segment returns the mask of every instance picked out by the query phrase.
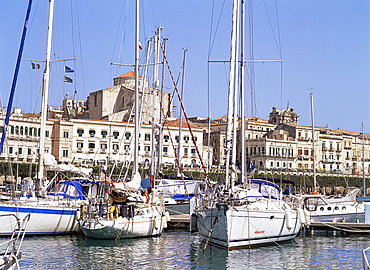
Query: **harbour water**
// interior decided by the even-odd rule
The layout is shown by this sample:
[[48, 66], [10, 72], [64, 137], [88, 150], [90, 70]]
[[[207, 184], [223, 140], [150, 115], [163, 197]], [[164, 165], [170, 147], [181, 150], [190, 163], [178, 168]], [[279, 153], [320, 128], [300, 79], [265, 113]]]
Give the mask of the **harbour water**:
[[284, 244], [257, 248], [249, 250], [234, 250], [229, 252], [214, 246], [205, 246], [197, 234], [192, 234], [186, 231], [171, 231], [163, 233], [160, 237], [123, 240], [100, 240], [90, 239], [81, 235], [26, 237], [22, 247], [22, 259], [20, 263], [21, 269], [151, 269], [362, 269], [362, 250], [370, 245], [370, 235], [354, 235], [344, 236], [339, 233], [316, 231], [312, 234], [308, 233], [300, 234], [295, 240]]

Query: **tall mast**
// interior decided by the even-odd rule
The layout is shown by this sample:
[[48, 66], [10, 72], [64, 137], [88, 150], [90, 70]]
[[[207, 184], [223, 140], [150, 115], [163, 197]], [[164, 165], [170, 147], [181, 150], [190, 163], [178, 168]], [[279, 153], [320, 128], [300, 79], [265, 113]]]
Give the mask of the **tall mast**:
[[365, 173], [365, 156], [364, 139], [364, 124], [362, 121], [362, 155], [363, 171], [363, 195], [365, 198], [366, 194], [366, 190]]
[[54, 10], [54, 0], [49, 0], [49, 17], [48, 30], [47, 39], [46, 58], [45, 67], [43, 77], [43, 82], [42, 103], [41, 116], [40, 137], [39, 160], [39, 172], [38, 179], [42, 180], [44, 177], [44, 168], [45, 146], [46, 126], [47, 114], [47, 110], [48, 92], [49, 88], [50, 66], [51, 51], [52, 35], [52, 29]]
[[240, 77], [241, 79], [240, 84], [241, 106], [241, 130], [240, 134], [241, 138], [241, 167], [242, 179], [242, 183], [246, 183], [245, 175], [246, 177], [245, 162], [245, 77], [244, 73], [245, 71], [245, 53], [244, 55], [245, 44], [245, 0], [240, 0], [242, 1], [241, 12], [241, 72]]
[[236, 65], [235, 63], [234, 88], [234, 102], [233, 123], [233, 129], [232, 150], [232, 162], [231, 183], [231, 187], [235, 183], [236, 175], [236, 168], [237, 138], [237, 132], [238, 118], [237, 114], [238, 100], [238, 80], [239, 60], [238, 62], [239, 56], [239, 23], [240, 19], [239, 12], [239, 8], [240, 0], [237, 0], [237, 6], [236, 27], [236, 38], [235, 55], [235, 59]]
[[[7, 131], [13, 101], [15, 90], [17, 80], [21, 61], [24, 45], [24, 43], [27, 31], [29, 17], [31, 9], [32, 1], [33, 0], [29, 0], [28, 8], [27, 9], [26, 16], [23, 29], [20, 46], [19, 50], [14, 74], [13, 79], [11, 90], [8, 103], [7, 112], [4, 124], [3, 132], [1, 140], [0, 149], [0, 155], [1, 155]], [[1, 102], [1, 114], [3, 113], [3, 108]], [[1, 97], [0, 100], [1, 101]]]
[[[181, 145], [182, 127], [182, 110], [180, 105], [179, 128], [179, 137], [177, 153], [178, 159], [178, 164], [180, 164]], [[185, 77], [185, 73], [186, 57], [187, 49], [184, 49], [183, 67], [182, 82], [181, 96], [181, 100], [183, 100], [184, 92]], [[180, 173], [180, 169], [178, 165], [177, 167], [177, 174], [179, 177]]]
[[[158, 175], [160, 167], [162, 154], [162, 147], [163, 129], [162, 124], [163, 120], [162, 113], [160, 113], [160, 118], [159, 122], [160, 122], [159, 134], [159, 138], [158, 157], [157, 168], [157, 172], [156, 174]], [[165, 70], [165, 66], [164, 55], [163, 57], [162, 70], [162, 74], [161, 93], [161, 98], [160, 103], [162, 107], [160, 110], [162, 111], [163, 105], [164, 87]], [[164, 53], [166, 53], [167, 42], [167, 38], [164, 38]]]
[[155, 174], [155, 134], [156, 112], [156, 98], [157, 90], [159, 86], [158, 79], [158, 73], [159, 51], [159, 47], [161, 27], [159, 27], [154, 37], [154, 45], [153, 43], [154, 51], [154, 63], [153, 86], [153, 98], [152, 103], [153, 101], [152, 120], [152, 126], [151, 153], [151, 175], [154, 176]]
[[138, 100], [139, 94], [139, 83], [138, 85], [139, 79], [139, 0], [136, 0], [135, 17], [135, 122], [134, 143], [134, 158], [133, 171], [133, 175], [138, 172], [138, 152], [139, 132], [139, 108], [138, 104], [139, 104]]
[[312, 128], [312, 139], [313, 149], [312, 153], [313, 159], [313, 167], [314, 185], [314, 191], [317, 192], [316, 174], [316, 170], [315, 153], [315, 141], [314, 124], [314, 114], [313, 97], [313, 92], [310, 93], [311, 101], [311, 110]]
[[228, 91], [228, 104], [227, 119], [226, 142], [226, 169], [225, 186], [227, 190], [230, 186], [229, 181], [229, 175], [230, 157], [231, 143], [232, 125], [233, 103], [233, 95], [234, 81], [235, 59], [235, 55], [236, 33], [236, 27], [237, 5], [238, 1], [234, 0], [233, 3], [232, 27], [231, 41], [230, 62], [229, 84]]

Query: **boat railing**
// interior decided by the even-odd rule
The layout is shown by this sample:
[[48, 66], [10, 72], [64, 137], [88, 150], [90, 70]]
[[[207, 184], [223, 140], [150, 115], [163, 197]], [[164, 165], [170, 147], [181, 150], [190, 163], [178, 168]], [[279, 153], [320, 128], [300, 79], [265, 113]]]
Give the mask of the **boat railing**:
[[4, 253], [1, 253], [2, 258], [10, 261], [14, 261], [17, 265], [17, 269], [19, 269], [19, 265], [18, 262], [20, 258], [21, 254], [20, 252], [21, 246], [23, 242], [27, 227], [29, 219], [30, 219], [30, 214], [26, 215], [21, 221], [16, 215], [11, 214], [8, 214], [0, 216], [11, 216], [15, 217], [17, 221], [17, 225], [13, 231], [11, 238], [7, 241], [1, 244], [2, 245], [7, 245]]
[[363, 264], [363, 269], [366, 270], [370, 270], [370, 265], [368, 259], [366, 255], [366, 253], [370, 248], [370, 247], [366, 247], [368, 248], [362, 250]]

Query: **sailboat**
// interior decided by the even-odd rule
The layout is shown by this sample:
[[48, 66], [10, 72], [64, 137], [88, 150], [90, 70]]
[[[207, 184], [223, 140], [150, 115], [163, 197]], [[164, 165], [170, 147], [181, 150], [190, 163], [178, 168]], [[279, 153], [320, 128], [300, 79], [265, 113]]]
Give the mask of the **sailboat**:
[[352, 189], [346, 196], [327, 196], [319, 193], [317, 189], [315, 155], [315, 140], [314, 117], [313, 92], [310, 93], [311, 105], [312, 137], [313, 149], [313, 169], [314, 191], [308, 194], [298, 195], [295, 198], [299, 200], [302, 207], [308, 214], [308, 224], [312, 222], [352, 222], [350, 223], [364, 222], [365, 218], [365, 203], [356, 200], [356, 196], [360, 193], [360, 189], [356, 188]]
[[197, 202], [193, 215], [196, 219], [196, 225], [200, 234], [205, 241], [228, 249], [250, 248], [257, 245], [272, 244], [278, 242], [290, 240], [296, 237], [300, 229], [301, 225], [299, 221], [298, 211], [293, 210], [282, 198], [280, 190], [278, 186], [270, 182], [262, 180], [250, 180], [246, 184], [244, 176], [242, 185], [235, 185], [235, 161], [232, 165], [233, 172], [229, 176], [230, 158], [230, 152], [236, 153], [235, 148], [231, 151], [231, 141], [236, 144], [236, 133], [234, 128], [233, 140], [231, 137], [232, 131], [232, 119], [235, 119], [236, 111], [234, 106], [234, 118], [233, 115], [233, 97], [234, 69], [236, 65], [236, 47], [237, 25], [236, 21], [239, 8], [239, 0], [234, 0], [233, 9], [233, 16], [230, 64], [229, 86], [227, 122], [226, 143], [227, 152], [226, 163], [226, 176], [224, 185], [217, 184], [209, 187], [207, 193]]
[[[27, 197], [20, 197], [6, 196], [0, 202], [0, 235], [5, 236], [11, 236], [17, 223], [9, 219], [9, 214], [14, 215], [21, 219], [25, 218], [29, 214], [31, 214], [28, 224], [27, 234], [38, 235], [72, 233], [78, 231], [78, 224], [77, 220], [81, 201], [72, 204], [70, 199], [64, 200], [58, 196], [46, 196], [46, 188], [43, 188], [37, 196]], [[54, 10], [54, 0], [49, 0], [49, 18], [47, 40], [46, 60], [43, 81], [43, 93], [41, 117], [40, 140], [39, 174], [36, 180], [36, 185], [43, 187], [44, 174], [45, 147], [44, 147], [46, 123], [47, 111], [47, 104], [49, 81], [49, 73], [51, 53], [52, 30]], [[10, 112], [12, 105], [12, 95], [14, 95], [15, 83], [19, 68], [24, 41], [32, 0], [30, 0], [27, 12], [17, 63], [13, 82], [11, 95], [8, 106], [7, 119], [9, 119]], [[8, 120], [6, 120], [1, 147], [2, 148], [5, 137]]]
[[104, 201], [88, 204], [81, 214], [80, 224], [82, 232], [88, 237], [107, 239], [120, 239], [140, 237], [158, 236], [167, 225], [167, 217], [165, 214], [163, 203], [158, 198], [150, 180], [146, 178], [142, 180], [138, 171], [138, 151], [139, 129], [139, 56], [139, 0], [136, 0], [135, 45], [135, 134], [133, 172], [132, 180], [128, 182], [116, 184], [111, 190]]

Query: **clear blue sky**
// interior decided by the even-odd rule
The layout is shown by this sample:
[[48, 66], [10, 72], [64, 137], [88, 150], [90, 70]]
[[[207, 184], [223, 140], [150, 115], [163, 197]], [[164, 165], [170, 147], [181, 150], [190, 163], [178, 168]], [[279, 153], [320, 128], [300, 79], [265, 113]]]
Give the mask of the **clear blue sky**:
[[[255, 75], [253, 80], [255, 87], [254, 101], [257, 116], [267, 119], [272, 106], [285, 109], [288, 103], [300, 116], [300, 124], [310, 125], [309, 94], [312, 87], [315, 95], [315, 124], [334, 128], [361, 131], [361, 122], [365, 123], [365, 132], [370, 134], [370, 80], [370, 0], [313, 0], [307, 1], [285, 0], [266, 0], [253, 2], [253, 39], [254, 59], [262, 60], [283, 59], [282, 71], [278, 63], [254, 64]], [[52, 60], [73, 58], [74, 53], [78, 59], [66, 64], [76, 70], [72, 76], [75, 84], [63, 84], [63, 63], [53, 63], [49, 104], [60, 105], [66, 92], [73, 94], [76, 88], [79, 99], [85, 99], [89, 92], [113, 86], [113, 78], [131, 70], [126, 67], [111, 66], [111, 62], [133, 63], [134, 1], [118, 0], [103, 1], [71, 0], [56, 0], [56, 5]], [[173, 73], [177, 77], [182, 64], [183, 48], [188, 49], [184, 101], [188, 116], [208, 116], [207, 101], [207, 65], [210, 35], [213, 42], [210, 60], [229, 60], [232, 1], [191, 0], [183, 1], [164, 0], [158, 1], [141, 1], [141, 19], [140, 40], [143, 45], [158, 26], [164, 27], [163, 36], [168, 38], [168, 57]], [[0, 90], [3, 106], [7, 105], [28, 1], [24, 0], [1, 0], [0, 5], [1, 22], [0, 27]], [[14, 105], [28, 112], [40, 111], [40, 93], [43, 65], [40, 70], [32, 70], [30, 61], [22, 61]], [[47, 0], [34, 0], [23, 58], [44, 60]], [[210, 64], [212, 119], [226, 114], [226, 108], [228, 68], [227, 64]], [[168, 92], [174, 91], [167, 72], [166, 85]], [[251, 27], [246, 26], [246, 40], [248, 44]], [[211, 19], [214, 2], [212, 33], [211, 32]], [[247, 46], [247, 59], [251, 49]]]

